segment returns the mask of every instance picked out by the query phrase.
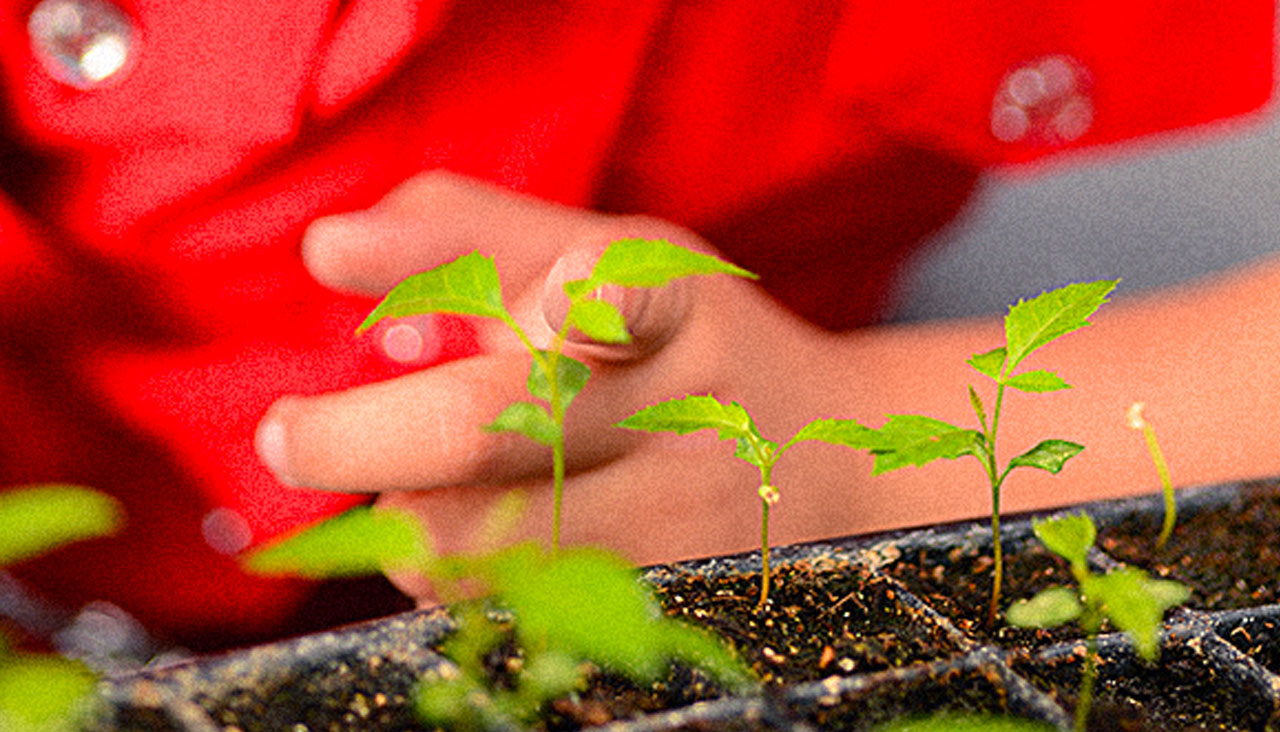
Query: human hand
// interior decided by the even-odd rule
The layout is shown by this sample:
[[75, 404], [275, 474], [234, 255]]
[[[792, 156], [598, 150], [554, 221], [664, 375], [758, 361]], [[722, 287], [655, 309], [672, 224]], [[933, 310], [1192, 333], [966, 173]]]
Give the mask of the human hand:
[[[565, 542], [605, 544], [643, 562], [746, 548], [754, 541], [759, 509], [752, 474], [723, 454], [731, 448], [716, 441], [646, 435], [610, 427], [639, 407], [686, 393], [711, 393], [749, 405], [760, 423], [786, 433], [814, 416], [814, 395], [838, 396], [823, 368], [832, 338], [789, 315], [751, 285], [728, 277], [686, 279], [656, 290], [613, 290], [603, 294], [622, 309], [635, 338], [630, 345], [603, 345], [578, 337], [564, 351], [592, 366], [594, 374], [567, 417], [568, 474], [564, 528]], [[484, 354], [386, 381], [317, 397], [287, 397], [273, 406], [259, 427], [257, 444], [264, 461], [287, 483], [345, 491], [382, 492], [381, 503], [403, 507], [423, 519], [442, 552], [470, 547], [490, 504], [508, 488], [523, 488], [531, 500], [521, 534], [546, 537], [551, 522], [550, 459], [545, 448], [520, 436], [480, 431], [507, 405], [523, 398], [529, 356], [504, 326], [484, 320], [477, 323]], [[427, 173], [408, 180], [368, 211], [317, 220], [308, 231], [302, 248], [306, 264], [319, 281], [336, 289], [380, 296], [404, 277], [476, 249], [495, 258], [512, 313], [537, 345], [547, 346], [568, 308], [560, 284], [586, 275], [603, 247], [620, 237], [663, 238], [696, 249], [711, 249], [696, 236], [668, 223], [645, 218], [606, 216], [532, 199], [449, 174]], [[811, 500], [779, 512], [774, 535], [791, 538], [839, 533], [849, 501], [814, 509]], [[829, 483], [807, 481], [801, 492], [827, 491]], [[810, 377], [828, 381], [816, 390]]]

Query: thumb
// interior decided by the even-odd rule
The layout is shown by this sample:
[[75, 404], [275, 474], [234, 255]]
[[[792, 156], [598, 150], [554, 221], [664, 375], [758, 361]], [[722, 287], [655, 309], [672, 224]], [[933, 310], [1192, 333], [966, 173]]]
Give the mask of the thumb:
[[[631, 339], [629, 343], [606, 343], [597, 341], [573, 327], [568, 330], [567, 341], [571, 350], [601, 360], [619, 361], [640, 359], [659, 349], [675, 335], [684, 319], [690, 298], [687, 280], [676, 280], [662, 287], [650, 288], [629, 288], [616, 285], [606, 285], [595, 292], [593, 297], [613, 305], [622, 315]], [[570, 301], [564, 290], [564, 283], [588, 278], [605, 245], [572, 248], [559, 258], [548, 273], [543, 286], [540, 305], [543, 317], [551, 330], [558, 332], [568, 316]]]

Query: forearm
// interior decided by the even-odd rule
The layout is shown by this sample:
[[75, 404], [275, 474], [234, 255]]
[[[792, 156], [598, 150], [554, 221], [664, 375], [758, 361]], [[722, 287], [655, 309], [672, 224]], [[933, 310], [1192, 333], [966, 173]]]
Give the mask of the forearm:
[[[1087, 446], [1058, 476], [1022, 469], [1011, 476], [1003, 493], [1003, 508], [1010, 511], [1063, 505], [1087, 499], [1156, 491], [1159, 485], [1141, 436], [1125, 427], [1124, 412], [1134, 401], [1145, 401], [1169, 459], [1175, 483], [1181, 486], [1280, 474], [1280, 456], [1264, 442], [1280, 425], [1280, 358], [1280, 261], [1266, 261], [1244, 271], [1150, 294], [1125, 296], [1123, 288], [1092, 319], [1093, 325], [1048, 346], [1028, 360], [1026, 367], [1056, 370], [1074, 389], [1046, 394], [1007, 393], [998, 442], [1001, 464], [1045, 438], [1064, 438]], [[989, 350], [1004, 342], [999, 317], [978, 320], [875, 328], [835, 339], [832, 348], [850, 367], [852, 401], [841, 412], [875, 428], [890, 413], [920, 413], [966, 427], [976, 427], [965, 389], [971, 383], [986, 400], [991, 398], [990, 382], [963, 363], [968, 356]], [[853, 518], [857, 531], [984, 514], [991, 499], [978, 463], [967, 458], [869, 477], [869, 463], [857, 477], [863, 512]]]

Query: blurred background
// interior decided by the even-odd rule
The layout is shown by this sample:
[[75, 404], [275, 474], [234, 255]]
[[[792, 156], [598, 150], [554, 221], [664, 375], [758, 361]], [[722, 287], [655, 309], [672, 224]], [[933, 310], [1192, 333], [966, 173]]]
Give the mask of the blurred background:
[[1124, 294], [1183, 281], [1239, 265], [1280, 250], [1280, 122], [1274, 103], [1257, 117], [1134, 143], [1121, 151], [1100, 151], [1095, 162], [1087, 152], [1029, 168], [993, 172], [981, 183], [966, 212], [936, 236], [908, 269], [892, 319], [903, 321], [1002, 312], [1013, 302], [1071, 281], [1121, 277]]

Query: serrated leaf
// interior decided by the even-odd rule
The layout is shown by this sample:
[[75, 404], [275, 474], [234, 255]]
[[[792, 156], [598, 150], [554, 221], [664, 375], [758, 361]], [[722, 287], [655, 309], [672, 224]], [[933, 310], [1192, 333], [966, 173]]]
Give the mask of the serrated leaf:
[[877, 431], [862, 425], [853, 419], [816, 419], [807, 424], [787, 442], [786, 446], [806, 441], [820, 441], [829, 444], [863, 450], [870, 450], [881, 444]]
[[632, 339], [621, 312], [611, 303], [601, 300], [584, 300], [571, 303], [568, 316], [571, 325], [594, 340], [601, 343], [629, 343]]
[[1009, 464], [1009, 468], [1022, 467], [1032, 467], [1055, 474], [1061, 471], [1067, 461], [1084, 450], [1084, 446], [1064, 440], [1051, 439], [1043, 441], [1024, 453], [1012, 459]]
[[123, 510], [114, 499], [98, 491], [73, 485], [49, 484], [12, 489], [0, 493], [0, 566], [23, 560], [72, 542], [114, 534], [123, 524]]
[[1085, 566], [1088, 548], [1093, 546], [1096, 539], [1096, 527], [1091, 517], [1086, 514], [1072, 514], [1048, 519], [1033, 519], [1033, 532], [1045, 545], [1051, 551], [1067, 560], [1074, 566]]
[[1009, 607], [1005, 617], [1009, 624], [1019, 627], [1051, 628], [1070, 622], [1079, 617], [1083, 609], [1076, 591], [1062, 587], [1052, 587], [1042, 591], [1031, 599], [1018, 601]]
[[1102, 576], [1089, 576], [1081, 585], [1089, 601], [1101, 604], [1104, 613], [1116, 627], [1125, 632], [1141, 656], [1148, 660], [1154, 659], [1158, 650], [1159, 631], [1164, 613], [1170, 608], [1185, 602], [1189, 597], [1188, 589], [1178, 583], [1166, 580], [1151, 580], [1143, 570], [1129, 567], [1124, 567]]
[[[555, 368], [560, 388], [561, 407], [566, 409], [585, 386], [590, 376], [590, 368], [581, 362], [562, 354], [556, 358]], [[550, 385], [545, 371], [535, 360], [531, 365], [526, 385], [527, 391], [534, 397], [549, 402], [551, 398]], [[544, 360], [551, 361], [552, 354], [546, 351], [538, 351]]]
[[983, 403], [980, 397], [972, 385], [968, 385], [968, 395], [971, 406], [982, 427], [984, 432], [987, 430], [987, 414]]
[[1029, 393], [1043, 393], [1072, 388], [1055, 373], [1045, 370], [1036, 370], [1019, 374], [1007, 380], [1005, 384], [1010, 387]]
[[529, 402], [517, 402], [508, 406], [491, 422], [483, 426], [484, 431], [495, 432], [512, 432], [521, 434], [545, 446], [553, 446], [560, 433], [560, 429], [543, 406]]
[[1005, 320], [1007, 357], [1006, 373], [1010, 372], [1035, 350], [1060, 337], [1089, 324], [1087, 318], [1107, 301], [1107, 296], [1118, 283], [1118, 279], [1074, 284], [1043, 293], [1030, 301], [1021, 301], [1010, 308]]
[[503, 319], [509, 316], [503, 302], [500, 282], [494, 261], [489, 257], [473, 252], [428, 271], [412, 275], [402, 281], [389, 292], [357, 329], [357, 333], [363, 332], [384, 318], [435, 313], [450, 313]]
[[873, 475], [908, 466], [921, 466], [938, 459], [955, 459], [963, 455], [976, 454], [982, 437], [977, 431], [958, 427], [935, 419], [918, 415], [891, 415], [885, 425], [876, 431], [876, 445], [871, 450], [874, 456]]
[[316, 578], [375, 575], [389, 568], [417, 567], [429, 558], [429, 544], [421, 527], [413, 517], [401, 511], [361, 506], [350, 510], [247, 553], [242, 558], [243, 565], [251, 572], [269, 575], [288, 575]]
[[1006, 350], [1003, 346], [984, 353], [973, 355], [966, 363], [981, 373], [993, 379], [998, 379], [1006, 358]]
[[747, 438], [754, 433], [754, 424], [745, 409], [735, 402], [724, 404], [709, 395], [691, 395], [662, 402], [645, 407], [618, 423], [618, 427], [654, 432], [672, 432], [683, 434], [705, 429], [715, 430], [720, 439], [735, 440]]
[[694, 275], [725, 274], [757, 279], [755, 274], [713, 256], [693, 251], [664, 240], [620, 239], [610, 244], [594, 267], [590, 279], [593, 286], [606, 283], [629, 287], [651, 287], [662, 286], [675, 279]]

